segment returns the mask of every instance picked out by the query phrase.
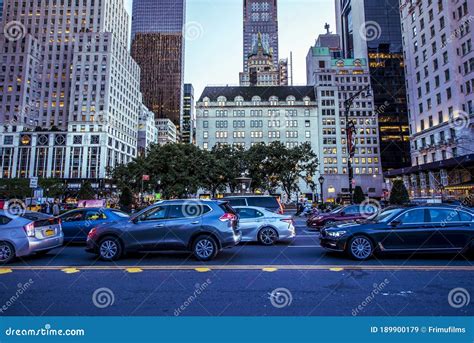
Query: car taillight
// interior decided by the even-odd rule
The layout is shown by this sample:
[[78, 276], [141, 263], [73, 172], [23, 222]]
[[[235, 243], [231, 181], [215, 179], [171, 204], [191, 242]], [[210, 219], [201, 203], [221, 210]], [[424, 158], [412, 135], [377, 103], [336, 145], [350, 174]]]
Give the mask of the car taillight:
[[232, 221], [236, 220], [236, 216], [234, 214], [230, 213], [226, 213], [222, 215], [219, 219], [220, 221], [224, 222], [228, 221]]
[[288, 219], [282, 219], [280, 220], [289, 224], [293, 224], [293, 220], [290, 218], [286, 218]]
[[94, 228], [90, 230], [88, 234], [88, 238], [93, 239], [96, 235], [97, 231], [96, 228]]
[[28, 237], [34, 237], [35, 235], [35, 229], [34, 222], [30, 222], [23, 227], [25, 232]]

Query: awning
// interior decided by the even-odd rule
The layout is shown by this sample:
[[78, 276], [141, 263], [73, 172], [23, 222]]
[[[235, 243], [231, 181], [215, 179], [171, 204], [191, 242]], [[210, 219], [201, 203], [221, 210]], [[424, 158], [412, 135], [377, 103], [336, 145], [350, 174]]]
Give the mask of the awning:
[[445, 160], [438, 161], [410, 167], [397, 169], [385, 172], [384, 176], [388, 178], [393, 177], [411, 174], [420, 172], [437, 171], [444, 169], [450, 170], [458, 168], [464, 168], [474, 166], [474, 154], [470, 154]]

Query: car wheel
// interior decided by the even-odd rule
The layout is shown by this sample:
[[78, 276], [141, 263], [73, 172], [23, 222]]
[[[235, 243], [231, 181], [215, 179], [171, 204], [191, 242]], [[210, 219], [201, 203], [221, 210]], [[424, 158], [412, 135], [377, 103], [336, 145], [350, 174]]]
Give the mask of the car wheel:
[[264, 228], [263, 228], [259, 231], [258, 238], [259, 242], [264, 245], [268, 245], [266, 246], [272, 245], [276, 243], [278, 239], [278, 234], [277, 232], [274, 228], [268, 227]]
[[193, 242], [193, 253], [196, 259], [202, 261], [208, 261], [213, 259], [217, 254], [217, 250], [218, 250], [216, 241], [212, 237], [208, 236], [200, 236]]
[[354, 236], [350, 241], [347, 248], [349, 254], [353, 259], [360, 260], [364, 260], [368, 259], [372, 256], [373, 252], [373, 245], [370, 239], [364, 236]]
[[10, 243], [6, 242], [0, 242], [0, 264], [5, 264], [9, 263], [15, 256], [15, 253], [14, 248]]
[[122, 253], [122, 247], [121, 243], [117, 238], [113, 237], [107, 237], [100, 241], [99, 248], [99, 255], [102, 260], [107, 261], [112, 261], [117, 260], [121, 257]]

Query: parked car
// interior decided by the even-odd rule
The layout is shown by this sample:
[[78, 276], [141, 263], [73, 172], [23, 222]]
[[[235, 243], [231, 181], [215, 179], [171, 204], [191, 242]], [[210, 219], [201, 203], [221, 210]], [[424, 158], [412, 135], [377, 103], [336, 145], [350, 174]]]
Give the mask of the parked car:
[[233, 207], [239, 216], [239, 228], [242, 234], [242, 241], [251, 242], [258, 242], [264, 245], [272, 245], [278, 241], [286, 241], [290, 240], [296, 236], [295, 228], [293, 224], [293, 220], [291, 216], [280, 215], [259, 207], [239, 207]]
[[272, 212], [279, 214], [284, 214], [284, 208], [279, 198], [275, 196], [265, 196], [251, 195], [247, 196], [243, 195], [244, 196], [229, 196], [224, 198], [223, 200], [228, 201], [232, 207], [239, 206], [251, 206], [264, 208]]
[[116, 209], [100, 208], [82, 208], [67, 212], [59, 216], [62, 221], [62, 227], [64, 235], [64, 242], [86, 242], [89, 231], [93, 228], [106, 223], [124, 221], [129, 220], [129, 215], [126, 213]]
[[307, 219], [307, 226], [311, 229], [320, 229], [323, 227], [328, 226], [344, 221], [344, 222], [349, 221], [363, 220], [369, 217], [374, 215], [378, 210], [375, 205], [369, 205], [364, 206], [360, 205], [348, 205], [339, 207], [327, 213], [321, 213], [315, 216], [311, 217]]
[[124, 253], [136, 251], [191, 251], [197, 260], [206, 261], [213, 259], [221, 249], [233, 247], [241, 241], [241, 234], [238, 228], [238, 215], [226, 201], [200, 200], [171, 200], [169, 201], [161, 201], [139, 212], [127, 221], [116, 222], [95, 227], [89, 232], [87, 240], [87, 251], [97, 254], [102, 259], [107, 261], [118, 260]]
[[13, 216], [4, 210], [0, 210], [0, 264], [6, 264], [16, 257], [27, 256], [33, 254], [45, 254], [55, 248], [60, 247], [63, 243], [63, 236], [60, 219], [41, 213], [27, 211], [19, 216]]
[[369, 258], [375, 253], [406, 252], [410, 253], [421, 252], [455, 252], [466, 253], [474, 249], [474, 211], [447, 205], [435, 204], [431, 205], [427, 204], [422, 206], [396, 207], [390, 207], [361, 224], [349, 223], [342, 224], [321, 230], [321, 246], [330, 250], [345, 252], [351, 257], [358, 260], [364, 260]]

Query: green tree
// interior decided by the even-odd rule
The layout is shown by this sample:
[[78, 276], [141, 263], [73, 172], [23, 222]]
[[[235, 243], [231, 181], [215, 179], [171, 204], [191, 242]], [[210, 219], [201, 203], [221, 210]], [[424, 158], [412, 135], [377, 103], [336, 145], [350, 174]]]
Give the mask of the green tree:
[[389, 200], [390, 204], [395, 205], [401, 205], [409, 202], [410, 201], [408, 192], [402, 180], [395, 180], [393, 183]]
[[356, 186], [354, 190], [353, 198], [353, 202], [356, 204], [361, 204], [365, 199], [366, 198], [362, 189], [360, 186]]
[[85, 181], [81, 186], [81, 187], [78, 193], [77, 198], [79, 200], [87, 200], [94, 199], [95, 197], [95, 192], [90, 182], [89, 181]]
[[31, 197], [33, 191], [29, 187], [29, 179], [0, 179], [0, 199], [23, 199], [27, 197]]
[[306, 180], [317, 172], [317, 169], [319, 164], [317, 156], [312, 150], [310, 143], [305, 143], [296, 147], [289, 149], [280, 142], [275, 142], [270, 145], [273, 152], [270, 163], [274, 168], [275, 172], [274, 175], [276, 179], [289, 198], [291, 198], [291, 194], [300, 190], [298, 184], [301, 179]]

